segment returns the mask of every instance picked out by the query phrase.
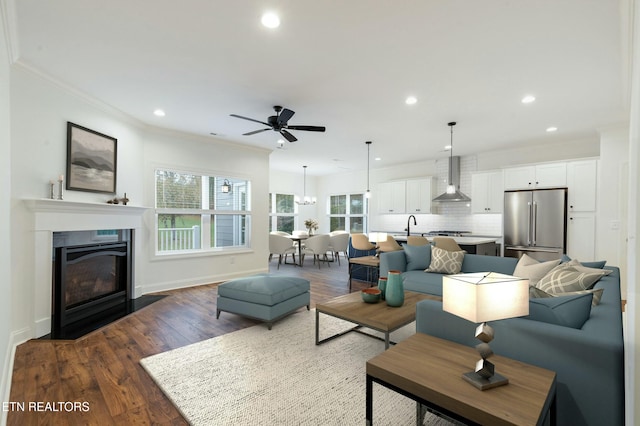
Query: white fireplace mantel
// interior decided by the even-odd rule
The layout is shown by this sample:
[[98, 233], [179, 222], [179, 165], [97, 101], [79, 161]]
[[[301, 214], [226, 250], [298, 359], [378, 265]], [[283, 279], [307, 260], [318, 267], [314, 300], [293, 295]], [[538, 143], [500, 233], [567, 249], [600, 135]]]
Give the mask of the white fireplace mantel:
[[53, 232], [102, 230], [109, 229], [134, 229], [134, 256], [133, 297], [139, 297], [138, 280], [139, 269], [134, 266], [140, 257], [143, 221], [142, 217], [149, 209], [145, 207], [94, 203], [48, 199], [24, 199], [25, 204], [34, 214], [34, 269], [35, 273], [34, 288], [34, 311], [35, 337], [41, 337], [51, 332], [52, 273], [51, 266], [53, 239]]

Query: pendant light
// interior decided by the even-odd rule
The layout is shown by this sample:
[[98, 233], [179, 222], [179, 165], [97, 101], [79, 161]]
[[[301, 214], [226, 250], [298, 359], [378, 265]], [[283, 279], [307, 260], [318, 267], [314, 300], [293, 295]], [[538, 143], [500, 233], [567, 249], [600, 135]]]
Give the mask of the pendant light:
[[[472, 200], [470, 198], [459, 190], [459, 180], [460, 170], [459, 166], [461, 158], [453, 156], [453, 127], [458, 123], [454, 122], [449, 122], [448, 125], [450, 128], [451, 139], [450, 144], [450, 154], [448, 172], [448, 179], [446, 192], [433, 199], [434, 202], [467, 202]], [[456, 178], [454, 182], [454, 174]]]
[[371, 198], [370, 183], [370, 145], [373, 143], [370, 141], [366, 141], [367, 149], [367, 187], [365, 195], [366, 198]]
[[312, 205], [316, 204], [316, 198], [314, 197], [307, 197], [306, 194], [306, 173], [307, 165], [303, 166], [304, 177], [303, 184], [303, 199], [301, 200], [297, 196], [295, 202], [299, 205]]

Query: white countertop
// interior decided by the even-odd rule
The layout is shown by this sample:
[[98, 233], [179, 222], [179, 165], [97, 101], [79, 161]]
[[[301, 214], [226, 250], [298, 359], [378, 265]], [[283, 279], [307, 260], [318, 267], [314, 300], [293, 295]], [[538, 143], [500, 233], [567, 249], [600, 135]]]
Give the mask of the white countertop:
[[[454, 239], [456, 243], [464, 245], [477, 245], [489, 243], [493, 243], [497, 242], [500, 238], [486, 237], [447, 237]], [[392, 235], [397, 241], [406, 242], [406, 235]], [[431, 241], [435, 238], [432, 236], [425, 237]]]

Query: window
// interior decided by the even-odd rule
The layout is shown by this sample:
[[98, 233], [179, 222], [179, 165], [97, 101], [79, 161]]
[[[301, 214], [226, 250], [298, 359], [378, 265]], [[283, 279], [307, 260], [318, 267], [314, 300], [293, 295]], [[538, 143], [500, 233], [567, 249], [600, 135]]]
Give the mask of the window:
[[359, 233], [364, 232], [366, 221], [366, 210], [365, 205], [366, 199], [363, 194], [348, 194], [346, 195], [336, 195], [330, 196], [329, 205], [329, 213], [330, 231], [343, 230], [353, 233]]
[[251, 214], [249, 204], [250, 184], [247, 180], [215, 176], [206, 176], [183, 172], [164, 170], [155, 170], [156, 192], [156, 215], [157, 237], [156, 252], [162, 254], [189, 251], [223, 250], [230, 248], [249, 247], [250, 224]]
[[269, 210], [270, 216], [269, 227], [269, 231], [282, 231], [292, 233], [295, 227], [295, 221], [297, 214], [295, 206], [294, 195], [288, 194], [270, 194], [270, 201]]

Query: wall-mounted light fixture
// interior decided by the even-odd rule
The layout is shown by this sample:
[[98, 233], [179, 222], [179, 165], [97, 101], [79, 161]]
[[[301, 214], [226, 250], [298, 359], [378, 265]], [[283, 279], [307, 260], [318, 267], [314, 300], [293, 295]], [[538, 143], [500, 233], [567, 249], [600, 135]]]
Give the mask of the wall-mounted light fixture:
[[231, 193], [232, 191], [232, 186], [228, 180], [229, 179], [225, 179], [224, 182], [221, 187], [221, 192], [224, 193]]

